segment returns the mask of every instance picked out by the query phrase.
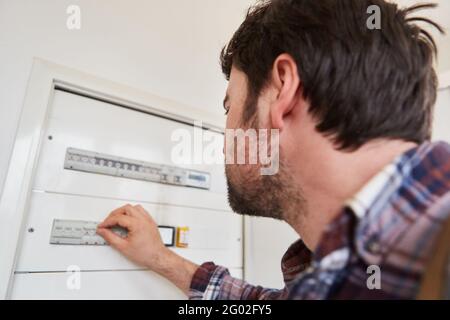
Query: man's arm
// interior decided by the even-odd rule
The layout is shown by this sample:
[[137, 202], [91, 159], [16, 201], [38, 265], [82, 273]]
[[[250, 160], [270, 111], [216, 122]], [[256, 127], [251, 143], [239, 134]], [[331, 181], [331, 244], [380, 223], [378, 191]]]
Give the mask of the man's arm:
[[[141, 206], [127, 205], [113, 211], [98, 228], [97, 233], [103, 237], [109, 244], [129, 259], [142, 266], [148, 268], [169, 280], [187, 295], [191, 299], [249, 299], [255, 300], [260, 299], [277, 299], [285, 296], [285, 290], [275, 290], [252, 286], [241, 280], [231, 277], [227, 269], [210, 263], [206, 263], [200, 266], [176, 254], [164, 245], [159, 233], [157, 224]], [[122, 238], [111, 231], [110, 228], [117, 225], [129, 230], [127, 238]]]

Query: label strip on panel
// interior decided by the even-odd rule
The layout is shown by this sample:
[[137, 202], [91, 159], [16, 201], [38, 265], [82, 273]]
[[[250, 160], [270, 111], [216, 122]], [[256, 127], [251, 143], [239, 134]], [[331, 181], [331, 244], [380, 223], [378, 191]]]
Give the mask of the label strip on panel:
[[135, 160], [108, 155], [95, 152], [71, 148], [67, 148], [64, 166], [65, 169], [113, 176], [160, 183], [197, 188], [210, 190], [210, 173], [203, 172], [176, 167]]
[[[50, 244], [61, 245], [107, 245], [106, 241], [101, 236], [96, 233], [98, 222], [77, 220], [68, 220], [54, 219], [50, 239]], [[169, 247], [175, 245], [175, 227], [165, 226], [159, 226], [158, 228], [164, 244]], [[128, 233], [126, 229], [119, 227], [112, 227], [111, 231], [122, 237], [126, 237]]]

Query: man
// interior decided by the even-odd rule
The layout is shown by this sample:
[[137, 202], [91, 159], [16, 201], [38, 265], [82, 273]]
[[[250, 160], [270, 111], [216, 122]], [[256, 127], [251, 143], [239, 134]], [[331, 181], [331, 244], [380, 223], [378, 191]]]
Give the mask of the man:
[[[444, 143], [429, 143], [437, 85], [433, 63], [436, 47], [431, 35], [414, 24], [414, 20], [428, 21], [440, 30], [432, 21], [411, 16], [418, 9], [434, 7], [430, 5], [421, 5], [402, 10], [395, 5], [382, 0], [274, 0], [259, 3], [250, 10], [245, 20], [222, 53], [222, 68], [229, 82], [225, 103], [228, 129], [265, 128], [279, 130], [279, 172], [272, 176], [260, 176], [261, 164], [227, 165], [226, 172], [230, 205], [237, 213], [281, 219], [290, 224], [302, 239], [292, 245], [283, 258], [282, 267], [286, 286], [282, 291], [253, 286], [230, 276], [225, 268], [209, 263], [198, 266], [164, 247], [154, 221], [142, 207], [128, 205], [116, 210], [99, 226], [98, 233], [127, 257], [169, 279], [192, 299], [327, 299], [360, 298], [412, 299], [417, 297], [427, 263], [431, 258], [436, 238], [450, 214], [450, 146]], [[375, 5], [379, 8], [380, 28], [368, 28], [369, 10]], [[123, 239], [113, 234], [108, 227], [119, 225], [129, 229], [128, 237]], [[369, 281], [370, 272], [380, 272], [379, 280]]]

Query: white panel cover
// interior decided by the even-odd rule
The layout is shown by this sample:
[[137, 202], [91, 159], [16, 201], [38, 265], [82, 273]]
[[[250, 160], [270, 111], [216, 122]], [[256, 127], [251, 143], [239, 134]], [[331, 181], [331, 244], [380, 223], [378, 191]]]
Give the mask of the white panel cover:
[[[171, 299], [184, 298], [174, 286], [155, 274], [132, 263], [108, 246], [53, 245], [49, 243], [53, 220], [58, 219], [101, 221], [114, 209], [127, 203], [143, 205], [151, 214], [159, 225], [190, 228], [188, 248], [170, 248], [181, 255], [197, 263], [212, 261], [230, 268], [235, 275], [241, 277], [243, 265], [243, 218], [231, 212], [226, 200], [226, 184], [223, 164], [187, 164], [182, 168], [210, 173], [210, 190], [163, 184], [64, 169], [67, 148], [83, 149], [119, 157], [173, 166], [178, 166], [171, 161], [171, 153], [176, 142], [171, 141], [172, 132], [180, 128], [195, 135], [192, 126], [66, 92], [56, 91], [49, 116], [47, 132], [41, 148], [27, 220], [16, 267], [12, 298], [111, 299], [127, 298], [138, 299]], [[80, 290], [71, 290], [66, 287], [67, 270], [71, 265], [80, 269], [82, 280]], [[222, 134], [209, 132], [208, 139], [214, 138], [223, 143]]]

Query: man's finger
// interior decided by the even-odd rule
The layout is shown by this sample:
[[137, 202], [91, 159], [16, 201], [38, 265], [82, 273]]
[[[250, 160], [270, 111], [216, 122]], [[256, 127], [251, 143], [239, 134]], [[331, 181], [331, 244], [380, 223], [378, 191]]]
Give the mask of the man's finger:
[[140, 205], [136, 205], [135, 207], [134, 205], [134, 209], [142, 216], [145, 216], [146, 217], [151, 215]]
[[108, 216], [103, 222], [99, 224], [99, 227], [106, 227], [105, 221], [112, 219], [114, 217], [123, 216], [125, 215], [135, 217], [140, 214], [139, 213], [134, 207], [128, 204], [126, 205], [121, 207], [111, 212]]
[[114, 210], [109, 214], [112, 215], [123, 215], [136, 216], [138, 213], [134, 206], [130, 204], [126, 204], [126, 205]]
[[132, 229], [133, 217], [122, 215], [111, 215], [105, 219], [102, 223], [97, 226], [100, 228], [108, 228], [116, 226], [120, 226], [129, 230]]
[[150, 220], [154, 225], [158, 225], [157, 224], [154, 219], [152, 215], [147, 212], [141, 205], [138, 205], [134, 207], [140, 214], [143, 217]]
[[124, 247], [126, 243], [126, 240], [125, 240], [121, 237], [113, 232], [109, 229], [105, 228], [100, 228], [97, 230], [97, 234], [98, 234], [105, 239], [107, 243], [111, 245], [113, 247], [119, 249]]

